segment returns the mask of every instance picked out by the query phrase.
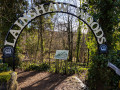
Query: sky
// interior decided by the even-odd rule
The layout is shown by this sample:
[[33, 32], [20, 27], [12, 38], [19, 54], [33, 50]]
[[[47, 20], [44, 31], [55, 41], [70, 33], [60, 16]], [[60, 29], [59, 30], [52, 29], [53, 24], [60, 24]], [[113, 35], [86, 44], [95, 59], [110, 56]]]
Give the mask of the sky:
[[[55, 0], [56, 3], [57, 2], [63, 2], [72, 4], [77, 6], [80, 7], [80, 0]], [[73, 23], [75, 23], [71, 26], [75, 27], [73, 29], [73, 31], [76, 31], [79, 25], [79, 22], [75, 22], [77, 21], [77, 18], [73, 17]], [[58, 19], [59, 22], [66, 22], [62, 19], [64, 18], [68, 18], [66, 17], [67, 15], [65, 17], [65, 14], [62, 14], [64, 15], [59, 18]], [[87, 30], [84, 30], [84, 26], [86, 28], [84, 24], [83, 25], [83, 29], [80, 31], [83, 33], [87, 33]], [[31, 5], [31, 0], [28, 0], [30, 5]], [[81, 0], [81, 4], [82, 2], [84, 0]], [[57, 31], [56, 29], [55, 31]], [[57, 15], [58, 15], [58, 14], [57, 13]], [[54, 0], [53, 0], [53, 1], [54, 1]]]
[[[80, 5], [80, 0], [54, 0], [52, 1], [59, 2], [64, 2], [69, 3], [75, 5], [79, 7]], [[31, 0], [28, 0], [30, 5], [31, 5]], [[81, 1], [82, 1], [83, 0], [81, 0]]]

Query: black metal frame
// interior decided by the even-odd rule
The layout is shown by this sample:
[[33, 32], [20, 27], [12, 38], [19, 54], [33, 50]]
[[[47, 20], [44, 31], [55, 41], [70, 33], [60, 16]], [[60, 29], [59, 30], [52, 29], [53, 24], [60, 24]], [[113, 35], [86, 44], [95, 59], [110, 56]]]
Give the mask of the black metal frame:
[[[59, 11], [51, 11], [53, 12], [48, 12], [44, 14], [40, 14], [42, 15], [37, 16], [33, 19], [27, 23], [21, 31], [17, 39], [16, 40], [14, 48], [13, 46], [14, 50], [14, 54], [15, 54], [15, 48], [19, 37], [23, 30], [30, 22], [38, 17], [51, 13], [65, 13], [76, 17], [85, 23], [91, 30], [94, 35], [97, 42], [98, 48], [98, 53], [99, 51], [99, 44], [97, 40], [97, 38], [94, 33], [90, 26], [87, 24], [87, 22], [82, 19], [78, 16], [74, 14], [69, 12]], [[13, 28], [14, 24], [13, 24], [9, 30], [6, 36], [5, 41], [7, 40], [9, 34], [11, 29]], [[75, 8], [79, 8], [76, 6], [71, 4], [67, 3], [63, 3], [64, 5], [68, 5], [69, 4], [69, 6], [71, 6]], [[42, 3], [45, 5], [49, 5], [51, 2], [47, 3]], [[53, 2], [51, 3], [55, 4], [57, 4], [55, 3], [61, 4], [61, 2], [55, 2], [57, 3]], [[96, 23], [96, 20], [94, 18], [93, 19]], [[85, 10], [82, 11], [87, 12]], [[20, 19], [18, 17], [18, 19], [16, 21]], [[33, 10], [35, 9], [33, 8], [32, 8]], [[83, 9], [81, 8], [80, 8], [78, 9]], [[12, 56], [14, 57], [14, 55]], [[23, 14], [22, 15], [23, 17]], [[104, 36], [105, 36], [105, 35], [104, 34]], [[5, 42], [4, 41], [4, 43], [5, 43]], [[5, 47], [5, 46], [4, 45], [4, 47]], [[3, 57], [4, 57], [4, 56], [3, 55]]]

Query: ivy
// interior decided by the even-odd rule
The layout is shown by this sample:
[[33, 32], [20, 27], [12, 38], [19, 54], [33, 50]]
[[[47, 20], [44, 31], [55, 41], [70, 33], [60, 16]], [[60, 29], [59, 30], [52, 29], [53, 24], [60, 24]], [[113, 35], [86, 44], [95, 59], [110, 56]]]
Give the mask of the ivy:
[[108, 62], [108, 60], [119, 68], [120, 68], [120, 57], [118, 56], [116, 51], [110, 51], [108, 55], [97, 55], [92, 57], [92, 61], [93, 60], [91, 64], [91, 66], [88, 71], [88, 85], [90, 90], [98, 90], [96, 89], [101, 88], [105, 90], [118, 90], [118, 85], [120, 78], [115, 72], [114, 70], [107, 66]]

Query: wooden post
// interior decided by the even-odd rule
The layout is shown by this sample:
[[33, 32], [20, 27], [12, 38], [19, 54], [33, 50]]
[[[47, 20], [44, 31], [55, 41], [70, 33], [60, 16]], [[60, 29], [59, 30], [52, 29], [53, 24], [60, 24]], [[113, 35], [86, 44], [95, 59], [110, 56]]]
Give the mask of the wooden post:
[[118, 85], [119, 89], [117, 90], [120, 90], [120, 79]]
[[56, 69], [55, 73], [59, 73], [59, 61], [60, 60], [56, 59]]
[[58, 58], [58, 64], [57, 66], [58, 70], [58, 74], [59, 72], [59, 60]]
[[68, 60], [65, 60], [65, 74], [68, 74]]

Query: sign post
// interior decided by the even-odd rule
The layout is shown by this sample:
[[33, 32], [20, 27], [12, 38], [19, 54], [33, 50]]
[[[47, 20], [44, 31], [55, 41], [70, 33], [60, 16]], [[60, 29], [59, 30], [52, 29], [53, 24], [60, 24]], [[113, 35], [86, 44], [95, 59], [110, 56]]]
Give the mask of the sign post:
[[56, 50], [55, 58], [56, 60], [56, 71], [54, 72], [58, 73], [59, 71], [59, 60], [65, 60], [65, 75], [68, 71], [68, 67], [67, 60], [69, 50]]
[[99, 47], [99, 51], [102, 55], [103, 54], [107, 53], [108, 50], [107, 45], [103, 44], [102, 43]]
[[13, 59], [13, 71], [15, 71], [15, 61], [14, 57], [15, 59], [14, 52], [14, 48], [10, 46], [8, 46], [4, 48], [3, 51], [3, 63], [5, 63], [5, 58], [7, 58], [12, 57]]
[[56, 69], [55, 72], [58, 73], [59, 73], [59, 59], [56, 59], [56, 66], [55, 64]]

